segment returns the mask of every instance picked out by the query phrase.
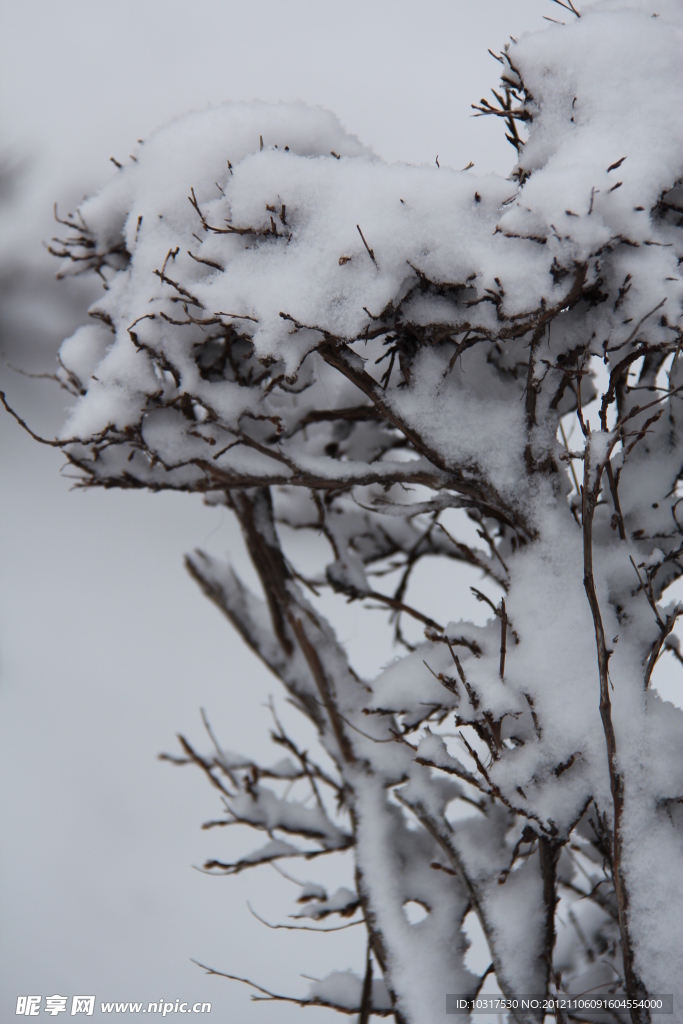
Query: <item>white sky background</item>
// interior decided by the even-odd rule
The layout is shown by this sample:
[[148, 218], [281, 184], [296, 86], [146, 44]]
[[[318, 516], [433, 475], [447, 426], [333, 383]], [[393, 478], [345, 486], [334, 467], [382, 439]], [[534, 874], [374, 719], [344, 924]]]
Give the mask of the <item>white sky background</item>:
[[509, 169], [512, 151], [504, 139], [501, 125], [470, 117], [470, 105], [497, 83], [497, 66], [485, 51], [500, 48], [510, 34], [541, 26], [541, 14], [563, 14], [550, 0], [332, 0], [196, 0], [191, 5], [172, 0], [61, 0], [57, 3], [44, 0], [3, 1], [0, 47], [0, 136], [15, 155], [31, 157], [31, 220], [42, 225], [56, 197], [65, 202], [106, 179], [110, 155], [124, 160], [134, 140], [182, 112], [229, 100], [303, 100], [331, 108], [348, 128], [386, 159], [433, 163], [437, 153], [441, 163], [460, 168], [475, 158], [478, 171]]
[[[203, 744], [198, 709], [204, 706], [225, 746], [245, 752], [263, 751], [269, 720], [261, 705], [276, 687], [182, 570], [181, 554], [199, 545], [221, 552], [232, 542], [227, 517], [190, 497], [109, 492], [73, 493], [59, 473], [60, 454], [35, 444], [3, 414], [0, 418], [0, 702], [0, 786], [2, 790], [0, 1018], [10, 1020], [19, 994], [96, 994], [99, 1000], [211, 1000], [213, 1020], [247, 1023], [332, 1020], [328, 1012], [250, 1003], [247, 991], [228, 981], [204, 976], [189, 958], [266, 983], [279, 992], [305, 993], [299, 972], [320, 976], [333, 968], [360, 967], [360, 929], [320, 938], [268, 931], [248, 914], [246, 899], [271, 920], [285, 920], [296, 890], [267, 869], [226, 880], [208, 879], [190, 866], [250, 845], [219, 830], [200, 832], [198, 826], [221, 811], [217, 798], [198, 774], [157, 763], [157, 752], [173, 749], [176, 730]], [[115, 0], [3, 0], [0, 40], [0, 149], [28, 163], [12, 206], [0, 215], [0, 266], [5, 273], [19, 261], [54, 270], [40, 243], [52, 233], [51, 212], [55, 198], [66, 207], [115, 172], [108, 157], [126, 158], [132, 143], [178, 113], [231, 99], [303, 100], [333, 108], [347, 128], [387, 159], [462, 167], [474, 159], [477, 171], [510, 170], [513, 155], [500, 125], [470, 118], [470, 105], [496, 84], [498, 67], [486, 52], [559, 11], [549, 0], [278, 0], [194, 0]], [[51, 294], [25, 283], [5, 342], [13, 362], [46, 369], [73, 313], [48, 306]], [[12, 402], [41, 430], [55, 432], [63, 411], [63, 393], [0, 370]], [[439, 618], [457, 618], [452, 587], [432, 595]], [[353, 616], [345, 639], [359, 647]], [[291, 869], [301, 878], [316, 877], [307, 865]]]

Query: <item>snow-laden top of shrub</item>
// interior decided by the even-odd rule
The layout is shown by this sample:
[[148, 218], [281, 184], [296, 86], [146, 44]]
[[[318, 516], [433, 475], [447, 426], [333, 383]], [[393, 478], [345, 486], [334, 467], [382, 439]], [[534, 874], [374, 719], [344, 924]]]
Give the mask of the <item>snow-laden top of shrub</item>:
[[[387, 408], [422, 431], [438, 460], [484, 469], [494, 490], [512, 500], [524, 427], [523, 406], [500, 381], [512, 372], [523, 378], [529, 337], [552, 321], [556, 357], [576, 345], [571, 309], [589, 299], [595, 350], [626, 343], [633, 326], [655, 309], [664, 311], [647, 324], [653, 338], [668, 338], [665, 321], [675, 318], [683, 293], [670, 221], [661, 202], [683, 169], [683, 138], [675, 96], [683, 94], [680, 17], [675, 3], [596, 4], [570, 26], [554, 26], [509, 45], [502, 57], [511, 123], [528, 132], [513, 180], [441, 168], [383, 164], [324, 111], [296, 105], [235, 104], [179, 119], [152, 136], [100, 194], [84, 203], [72, 225], [83, 230], [67, 247], [73, 260], [63, 270], [96, 268], [109, 289], [91, 312], [100, 322], [83, 329], [61, 350], [65, 371], [82, 394], [62, 436], [107, 440], [96, 466], [86, 457], [89, 473], [159, 486], [221, 487], [228, 476], [286, 479], [314, 472], [324, 479], [338, 476], [339, 463], [300, 433], [307, 416], [349, 401], [349, 384], [339, 373], [326, 376], [316, 353], [344, 342], [371, 371], [373, 354], [393, 330], [403, 339], [396, 350], [400, 365], [384, 383]], [[375, 479], [384, 472], [356, 450], [345, 453], [348, 478]], [[505, 346], [481, 359], [476, 351], [450, 365], [482, 337]], [[246, 424], [251, 418], [252, 450], [230, 443]], [[276, 441], [288, 464], [257, 450]], [[493, 441], [500, 433], [515, 441], [505, 453]], [[413, 339], [426, 331], [434, 341], [428, 348]]]

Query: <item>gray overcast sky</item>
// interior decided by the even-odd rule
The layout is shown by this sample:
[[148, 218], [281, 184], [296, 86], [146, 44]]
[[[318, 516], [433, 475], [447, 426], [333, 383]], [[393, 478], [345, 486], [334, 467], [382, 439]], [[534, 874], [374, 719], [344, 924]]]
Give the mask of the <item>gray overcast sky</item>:
[[486, 48], [499, 49], [511, 35], [542, 25], [541, 14], [557, 12], [548, 0], [267, 0], [197, 0], [191, 5], [174, 0], [59, 0], [22, 0], [21, 4], [4, 0], [0, 44], [0, 138], [15, 157], [28, 157], [30, 170], [23, 222], [33, 230], [47, 223], [54, 199], [69, 202], [110, 175], [109, 156], [125, 158], [133, 141], [179, 113], [228, 100], [304, 100], [334, 109], [346, 127], [386, 159], [432, 163], [438, 153], [442, 164], [460, 167], [474, 159], [478, 170], [509, 169], [514, 155], [498, 124], [470, 117], [470, 105], [496, 83], [498, 69]]
[[[297, 975], [351, 966], [360, 958], [353, 931], [321, 939], [267, 931], [248, 915], [246, 898], [273, 919], [286, 917], [292, 892], [270, 872], [218, 882], [190, 869], [209, 856], [226, 856], [233, 843], [224, 830], [202, 833], [197, 826], [219, 810], [203, 781], [155, 762], [157, 751], [172, 748], [176, 730], [187, 730], [199, 743], [198, 707], [205, 706], [226, 745], [246, 751], [262, 750], [269, 719], [261, 706], [274, 686], [182, 571], [181, 554], [199, 544], [222, 551], [232, 539], [222, 514], [182, 495], [74, 494], [59, 473], [60, 456], [37, 445], [1, 417], [0, 622], [0, 782], [3, 804], [0, 1018], [11, 1019], [18, 994], [96, 993], [99, 999], [210, 999], [215, 1019], [249, 1024], [299, 1021], [302, 1010], [251, 1003], [241, 987], [201, 975], [189, 957], [262, 980], [283, 992], [305, 990]], [[68, 205], [111, 175], [110, 156], [125, 158], [132, 142], [176, 114], [231, 99], [300, 99], [332, 108], [346, 125], [386, 159], [462, 166], [473, 158], [479, 171], [510, 169], [513, 155], [498, 124], [470, 119], [470, 104], [496, 83], [498, 67], [486, 53], [556, 12], [548, 0], [254, 0], [197, 0], [191, 5], [172, 0], [3, 0], [0, 42], [0, 148], [28, 165], [17, 199], [0, 218], [0, 271], [20, 257], [53, 270], [40, 242], [52, 232], [52, 200]], [[40, 366], [40, 353], [28, 348], [29, 332], [44, 346], [44, 370], [69, 320], [27, 285], [13, 339]], [[62, 395], [1, 371], [16, 405], [44, 431], [56, 430], [62, 412]], [[332, 1018], [323, 1011], [307, 1011], [311, 1024]], [[12, 360], [27, 364], [15, 343]]]

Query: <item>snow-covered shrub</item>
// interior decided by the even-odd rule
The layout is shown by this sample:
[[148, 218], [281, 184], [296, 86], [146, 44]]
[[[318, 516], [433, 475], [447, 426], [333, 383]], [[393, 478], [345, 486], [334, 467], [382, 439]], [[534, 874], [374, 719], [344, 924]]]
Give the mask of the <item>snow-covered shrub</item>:
[[[519, 158], [511, 178], [382, 163], [324, 112], [300, 106], [232, 105], [180, 119], [146, 141], [106, 188], [66, 220], [63, 273], [96, 271], [106, 286], [89, 323], [61, 346], [61, 380], [79, 396], [59, 443], [88, 486], [185, 490], [235, 512], [263, 590], [252, 594], [229, 566], [200, 553], [187, 560], [190, 571], [317, 729], [324, 754], [317, 766], [279, 729], [275, 738], [292, 756], [270, 768], [186, 746], [185, 754], [224, 789], [230, 816], [267, 833], [267, 844], [240, 863], [213, 865], [229, 873], [273, 860], [354, 848], [357, 890], [302, 892], [305, 918], [361, 914], [369, 936], [366, 980], [341, 972], [314, 986], [308, 1002], [423, 1024], [444, 1018], [446, 992], [473, 996], [484, 982], [466, 967], [465, 916], [476, 913], [490, 948], [491, 973], [505, 996], [561, 991], [643, 996], [674, 992], [675, 1013], [683, 1014], [683, 714], [651, 686], [659, 656], [679, 650], [672, 630], [683, 608], [663, 596], [683, 572], [679, 477], [683, 466], [681, 334], [683, 11], [678, 0], [600, 0], [582, 13], [508, 45], [500, 55], [502, 87], [477, 109], [502, 118]], [[323, 589], [387, 608], [405, 653], [372, 680], [358, 677], [316, 598]], [[447, 561], [452, 577], [439, 624], [411, 603], [411, 573], [424, 558]], [[485, 626], [448, 619], [464, 566], [477, 571], [490, 616]], [[281, 546], [289, 528], [326, 537], [330, 554], [317, 573], [297, 569]], [[298, 780], [313, 790], [310, 807], [272, 787], [281, 779]], [[615, 1010], [613, 1020], [649, 1020], [648, 1009]], [[401, 625], [410, 617], [427, 629], [417, 642]], [[539, 1020], [538, 1014], [517, 1008], [513, 1020]], [[427, 912], [410, 924], [410, 902]]]

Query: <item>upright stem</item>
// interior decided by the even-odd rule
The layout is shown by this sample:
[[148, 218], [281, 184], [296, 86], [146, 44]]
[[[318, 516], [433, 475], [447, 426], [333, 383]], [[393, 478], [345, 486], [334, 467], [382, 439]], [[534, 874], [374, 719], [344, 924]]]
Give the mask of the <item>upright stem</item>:
[[[348, 783], [349, 769], [358, 762], [346, 729], [345, 721], [337, 706], [334, 670], [325, 654], [326, 646], [335, 641], [325, 631], [324, 621], [319, 620], [314, 610], [297, 597], [297, 588], [282, 551], [275, 526], [271, 495], [268, 487], [231, 492], [230, 500], [239, 520], [249, 553], [260, 579], [269, 607], [273, 630], [284, 652], [290, 657], [296, 645], [302, 653], [319, 693], [319, 704], [326, 714], [322, 717], [321, 732], [329, 730], [337, 748], [330, 751], [336, 762], [345, 785], [345, 793], [349, 808], [354, 836], [358, 830], [358, 820], [354, 805], [353, 787]], [[363, 908], [370, 946], [382, 970], [387, 971], [387, 946], [372, 909], [370, 896], [357, 867], [357, 886]], [[395, 1024], [410, 1024], [403, 1013], [394, 1005]], [[368, 995], [364, 992], [361, 1019], [370, 1015]], [[395, 1005], [396, 997], [389, 977], [385, 974], [388, 990]], [[372, 975], [366, 975], [366, 985], [370, 984]]]
[[550, 983], [553, 978], [553, 955], [556, 939], [555, 916], [558, 899], [557, 890], [557, 864], [562, 847], [561, 843], [554, 842], [546, 836], [541, 836], [538, 841], [540, 865], [543, 884], [543, 897], [545, 917], [544, 954], [546, 961], [546, 974], [545, 993], [549, 993]]
[[[633, 951], [629, 930], [628, 911], [628, 893], [623, 876], [621, 827], [624, 807], [624, 780], [618, 765], [616, 738], [612, 718], [609, 671], [609, 661], [611, 653], [606, 644], [603, 623], [594, 580], [593, 563], [593, 518], [599, 495], [604, 464], [596, 467], [595, 478], [591, 487], [591, 442], [589, 433], [585, 449], [582, 506], [584, 573], [584, 584], [593, 619], [596, 639], [600, 687], [600, 712], [606, 744], [614, 818], [612, 840], [612, 873], [617, 904], [624, 968], [624, 978], [628, 997], [635, 1000], [647, 997], [647, 990], [635, 971]], [[649, 1011], [633, 1008], [630, 1012], [633, 1024], [647, 1024], [650, 1020]]]

